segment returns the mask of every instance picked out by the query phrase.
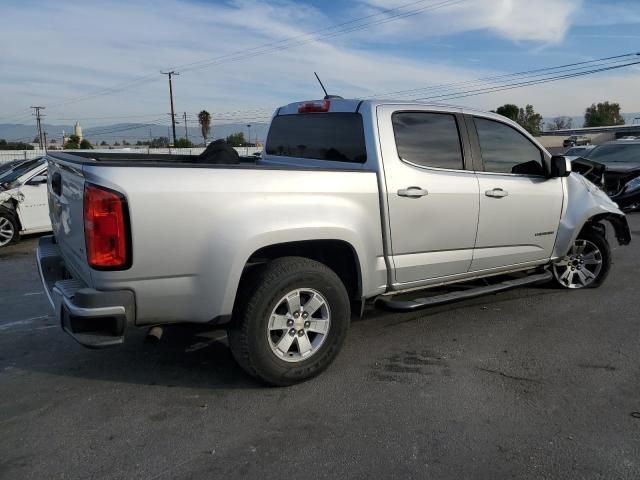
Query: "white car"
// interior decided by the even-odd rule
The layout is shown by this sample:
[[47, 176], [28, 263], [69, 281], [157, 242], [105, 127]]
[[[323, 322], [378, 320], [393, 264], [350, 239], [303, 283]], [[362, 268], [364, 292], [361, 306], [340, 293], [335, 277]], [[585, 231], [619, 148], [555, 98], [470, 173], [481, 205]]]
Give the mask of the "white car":
[[21, 234], [37, 233], [51, 231], [51, 224], [48, 211], [47, 188], [47, 162], [43, 157], [18, 164], [13, 168], [0, 174], [0, 248], [4, 247], [19, 240]]

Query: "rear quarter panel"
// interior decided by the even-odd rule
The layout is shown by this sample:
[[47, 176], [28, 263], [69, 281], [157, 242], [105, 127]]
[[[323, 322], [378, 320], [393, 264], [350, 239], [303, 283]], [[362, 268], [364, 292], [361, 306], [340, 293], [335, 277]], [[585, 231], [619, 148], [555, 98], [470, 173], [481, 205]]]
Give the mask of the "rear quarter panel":
[[108, 290], [127, 288], [136, 292], [137, 323], [144, 324], [186, 321], [207, 322], [218, 316], [231, 314], [240, 277], [247, 260], [257, 249], [278, 243], [317, 239], [344, 240], [353, 247], [359, 259], [364, 294], [370, 296], [383, 292], [386, 284], [386, 270], [383, 257], [379, 202], [376, 173], [363, 171], [335, 171], [246, 168], [197, 168], [84, 166], [86, 180], [121, 192], [127, 197], [131, 222], [133, 262], [129, 270], [117, 272], [91, 272], [93, 288]]

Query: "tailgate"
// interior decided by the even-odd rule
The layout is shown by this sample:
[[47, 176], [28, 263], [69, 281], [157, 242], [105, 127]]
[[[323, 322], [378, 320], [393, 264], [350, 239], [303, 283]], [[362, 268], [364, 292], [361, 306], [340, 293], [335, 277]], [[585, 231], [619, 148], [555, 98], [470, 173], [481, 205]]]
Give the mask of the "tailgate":
[[85, 178], [82, 169], [82, 163], [71, 162], [48, 156], [49, 165], [48, 182], [49, 209], [53, 232], [58, 245], [66, 267], [75, 278], [82, 279], [87, 285], [91, 286], [91, 271], [87, 262], [84, 231], [84, 215], [83, 211]]

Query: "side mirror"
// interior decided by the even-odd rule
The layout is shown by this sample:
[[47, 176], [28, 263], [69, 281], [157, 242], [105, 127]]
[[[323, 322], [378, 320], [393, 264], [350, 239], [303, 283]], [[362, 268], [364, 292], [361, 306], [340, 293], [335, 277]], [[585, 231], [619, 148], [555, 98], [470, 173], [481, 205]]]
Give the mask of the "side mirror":
[[571, 161], [565, 157], [561, 155], [554, 155], [551, 159], [550, 179], [551, 178], [567, 177], [571, 172]]
[[29, 180], [29, 181], [25, 183], [28, 185], [38, 185], [42, 184], [47, 183], [47, 176], [45, 175], [37, 175]]

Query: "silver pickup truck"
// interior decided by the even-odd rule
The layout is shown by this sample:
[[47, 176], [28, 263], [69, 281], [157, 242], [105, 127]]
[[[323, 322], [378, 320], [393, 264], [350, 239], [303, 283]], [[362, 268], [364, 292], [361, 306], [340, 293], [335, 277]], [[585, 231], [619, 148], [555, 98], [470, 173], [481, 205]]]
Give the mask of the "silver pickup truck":
[[597, 287], [604, 281], [612, 262], [604, 220], [620, 244], [630, 243], [630, 232], [624, 214], [601, 190], [574, 172], [565, 157], [552, 157], [520, 126], [499, 115], [451, 107], [399, 102], [328, 99], [284, 105], [274, 113], [263, 156], [251, 164], [225, 165], [202, 163], [195, 157], [49, 152], [48, 192], [54, 235], [40, 240], [37, 256], [43, 283], [63, 329], [86, 347], [105, 347], [123, 343], [127, 328], [191, 322], [225, 326], [235, 358], [247, 372], [272, 385], [288, 385], [317, 375], [333, 361], [344, 342], [352, 312], [362, 313], [367, 302], [400, 312], [539, 282], [554, 282], [561, 288]]

